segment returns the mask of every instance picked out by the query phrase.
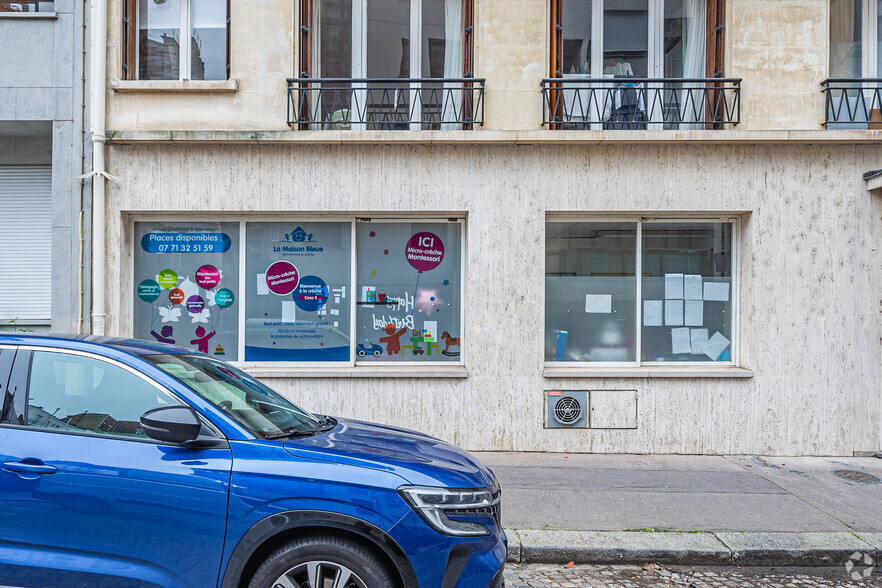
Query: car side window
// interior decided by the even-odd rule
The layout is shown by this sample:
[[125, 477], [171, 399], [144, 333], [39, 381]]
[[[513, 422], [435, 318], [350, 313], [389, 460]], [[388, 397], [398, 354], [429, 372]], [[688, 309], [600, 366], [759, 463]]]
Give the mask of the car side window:
[[37, 428], [94, 433], [125, 437], [147, 438], [140, 428], [140, 416], [152, 408], [181, 404], [174, 397], [138, 375], [108, 362], [95, 358], [56, 352], [35, 351], [31, 362], [27, 414], [27, 426]]
[[0, 398], [2, 398], [2, 407], [0, 407], [0, 422], [15, 424], [24, 424], [17, 418], [16, 411], [16, 388], [10, 381], [10, 373], [16, 353], [16, 349], [0, 349]]

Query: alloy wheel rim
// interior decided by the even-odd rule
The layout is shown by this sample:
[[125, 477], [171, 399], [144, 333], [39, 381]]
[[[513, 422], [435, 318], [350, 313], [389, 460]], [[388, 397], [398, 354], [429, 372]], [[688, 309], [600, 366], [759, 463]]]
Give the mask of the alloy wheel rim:
[[309, 561], [293, 567], [284, 573], [271, 584], [272, 588], [367, 588], [365, 582], [354, 572], [346, 566], [332, 562], [324, 561]]

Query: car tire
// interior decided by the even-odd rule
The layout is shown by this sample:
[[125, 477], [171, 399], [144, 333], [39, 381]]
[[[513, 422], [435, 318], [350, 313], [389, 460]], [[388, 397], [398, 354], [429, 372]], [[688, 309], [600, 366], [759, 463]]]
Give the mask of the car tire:
[[[259, 567], [248, 584], [249, 588], [272, 588], [279, 585], [288, 588], [321, 588], [327, 582], [337, 588], [391, 588], [395, 585], [389, 571], [376, 555], [360, 544], [343, 537], [325, 536], [314, 536], [296, 539], [284, 545], [271, 554]], [[349, 581], [338, 586], [334, 579], [338, 576], [349, 574]]]

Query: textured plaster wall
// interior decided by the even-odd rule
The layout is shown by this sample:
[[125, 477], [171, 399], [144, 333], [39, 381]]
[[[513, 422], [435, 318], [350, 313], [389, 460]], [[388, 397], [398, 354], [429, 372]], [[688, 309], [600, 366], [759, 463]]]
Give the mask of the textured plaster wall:
[[818, 130], [824, 119], [824, 99], [820, 84], [828, 75], [828, 18], [829, 0], [728, 0], [727, 5], [727, 44], [726, 77], [742, 77], [742, 124], [736, 128], [743, 130], [784, 129], [791, 130]]
[[[851, 146], [378, 146], [110, 146], [109, 171], [121, 179], [108, 185], [108, 334], [130, 335], [132, 297], [130, 213], [193, 211], [313, 214], [316, 210], [361, 213], [378, 212], [459, 211], [468, 214], [465, 314], [467, 379], [427, 379], [272, 378], [268, 382], [302, 405], [316, 411], [413, 427], [473, 449], [608, 452], [811, 454], [849, 455], [855, 450], [880, 449], [880, 278], [879, 241], [882, 200], [864, 190], [861, 172], [882, 166], [878, 148]], [[558, 211], [689, 213], [704, 212], [743, 214], [739, 302], [742, 364], [756, 373], [751, 379], [543, 378], [544, 228], [546, 213]], [[638, 427], [633, 430], [543, 430], [543, 393], [546, 389], [638, 390]]]

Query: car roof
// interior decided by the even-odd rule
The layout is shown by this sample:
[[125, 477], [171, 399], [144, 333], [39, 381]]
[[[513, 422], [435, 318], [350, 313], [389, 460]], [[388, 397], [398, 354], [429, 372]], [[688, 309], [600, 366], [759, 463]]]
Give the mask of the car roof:
[[0, 332], [0, 343], [23, 345], [47, 344], [56, 347], [65, 347], [64, 342], [84, 344], [92, 346], [109, 348], [121, 352], [137, 356], [168, 354], [195, 353], [191, 350], [180, 346], [137, 339], [83, 334], [77, 334]]

